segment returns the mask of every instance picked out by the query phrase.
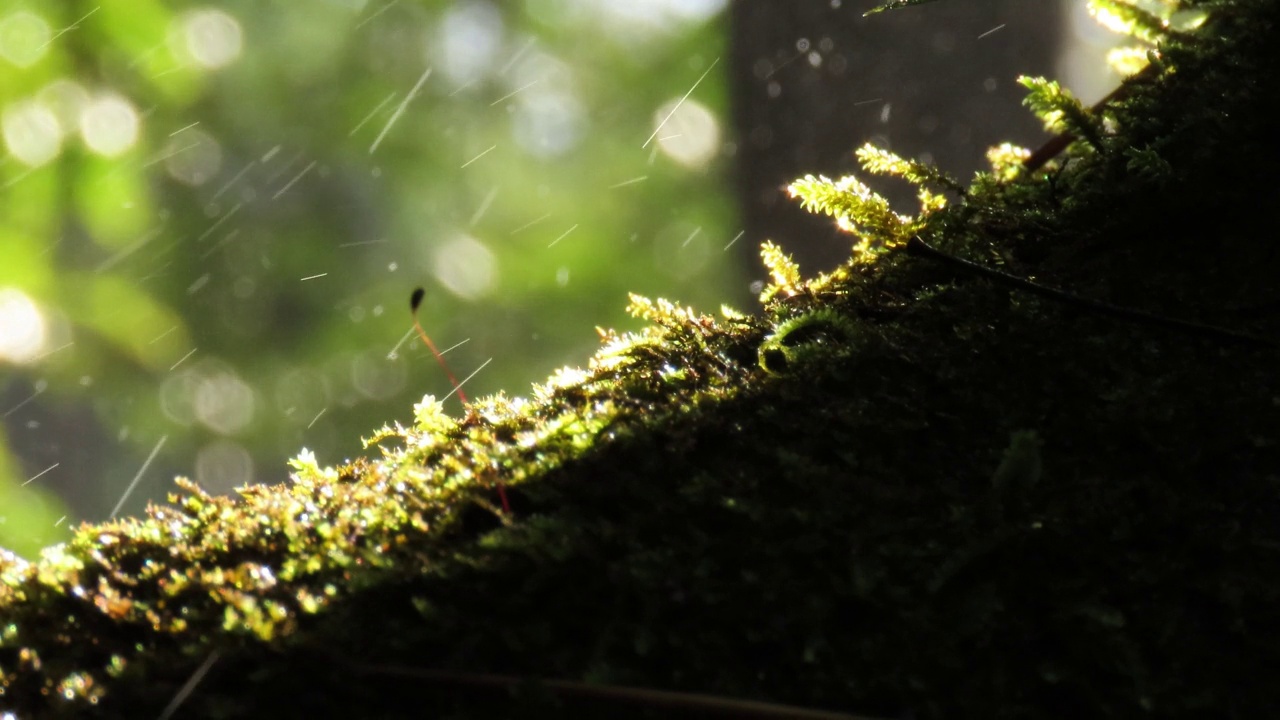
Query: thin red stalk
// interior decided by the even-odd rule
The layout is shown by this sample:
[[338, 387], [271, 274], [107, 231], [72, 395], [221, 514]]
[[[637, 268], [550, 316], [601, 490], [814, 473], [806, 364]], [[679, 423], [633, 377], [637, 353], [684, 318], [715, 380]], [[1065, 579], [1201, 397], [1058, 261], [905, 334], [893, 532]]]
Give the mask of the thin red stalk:
[[[411, 310], [413, 318], [414, 326], [420, 338], [432, 353], [437, 362], [444, 371], [460, 400], [465, 406], [469, 401], [445, 360], [425, 331], [418, 318], [418, 310], [426, 292], [421, 288], [416, 288], [411, 297]], [[496, 485], [504, 513], [511, 514], [511, 508], [507, 496], [504, 483], [499, 479]]]

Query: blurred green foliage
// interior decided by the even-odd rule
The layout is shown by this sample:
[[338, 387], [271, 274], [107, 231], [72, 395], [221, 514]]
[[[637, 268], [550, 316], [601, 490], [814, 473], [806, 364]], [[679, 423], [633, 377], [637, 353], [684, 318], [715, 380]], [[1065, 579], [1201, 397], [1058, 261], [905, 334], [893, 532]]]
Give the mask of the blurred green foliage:
[[434, 2], [430, 0], [330, 0], [304, 3], [32, 0], [0, 8], [0, 125], [7, 154], [0, 166], [0, 411], [7, 430], [0, 456], [0, 544], [25, 554], [60, 537], [59, 516], [100, 520], [137, 481], [121, 513], [169, 490], [173, 473], [188, 474], [216, 493], [247, 482], [283, 482], [286, 459], [307, 445], [327, 464], [360, 452], [358, 436], [394, 418], [407, 419], [422, 394], [446, 395], [451, 388], [424, 348], [407, 341], [409, 292], [420, 284], [429, 289], [422, 321], [442, 349], [466, 341], [447, 356], [460, 379], [493, 358], [466, 386], [471, 397], [504, 389], [516, 395], [559, 365], [580, 363], [598, 342], [593, 326], [623, 323], [626, 292], [673, 296], [703, 307], [746, 298], [737, 257], [724, 252], [739, 231], [722, 177], [732, 148], [720, 130], [727, 123], [720, 2]]

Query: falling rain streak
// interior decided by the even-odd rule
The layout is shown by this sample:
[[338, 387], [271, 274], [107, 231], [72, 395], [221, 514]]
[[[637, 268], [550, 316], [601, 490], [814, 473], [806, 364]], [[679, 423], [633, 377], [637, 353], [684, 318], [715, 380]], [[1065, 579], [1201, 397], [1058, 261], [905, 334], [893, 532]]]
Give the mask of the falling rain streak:
[[[610, 100], [611, 105], [598, 106], [592, 76], [580, 74], [577, 52], [583, 41], [575, 40], [568, 54], [548, 38], [535, 40], [520, 24], [519, 12], [508, 16], [501, 3], [456, 3], [471, 9], [459, 15], [473, 34], [465, 50], [476, 54], [476, 70], [457, 70], [457, 53], [434, 55], [435, 25], [419, 23], [412, 4], [397, 0], [339, 2], [345, 9], [336, 26], [349, 34], [352, 29], [364, 31], [356, 37], [377, 60], [361, 67], [362, 73], [335, 73], [332, 78], [356, 78], [357, 88], [337, 88], [334, 97], [345, 93], [345, 103], [325, 104], [332, 109], [332, 122], [306, 127], [331, 133], [332, 142], [319, 141], [310, 131], [299, 136], [291, 130], [315, 118], [289, 116], [298, 103], [279, 103], [284, 94], [276, 97], [254, 95], [260, 87], [250, 88], [251, 93], [224, 93], [242, 72], [225, 73], [219, 81], [190, 83], [192, 103], [175, 103], [153, 89], [124, 87], [144, 131], [156, 142], [138, 144], [132, 154], [118, 160], [119, 172], [136, 174], [119, 183], [119, 193], [106, 195], [102, 202], [109, 219], [86, 266], [104, 277], [90, 279], [107, 284], [167, 276], [179, 294], [185, 289], [198, 313], [161, 304], [137, 322], [133, 341], [162, 380], [176, 387], [191, 382], [206, 366], [235, 360], [226, 341], [228, 327], [245, 336], [270, 334], [275, 313], [256, 312], [259, 308], [276, 307], [276, 297], [302, 293], [310, 303], [327, 301], [328, 293], [337, 293], [340, 308], [348, 273], [319, 272], [297, 277], [293, 254], [313, 250], [294, 238], [319, 238], [315, 252], [333, 252], [333, 248], [354, 248], [338, 262], [359, 261], [361, 270], [378, 270], [377, 282], [387, 278], [383, 268], [400, 269], [401, 276], [420, 262], [401, 245], [417, 241], [418, 228], [378, 205], [376, 214], [360, 203], [325, 202], [344, 199], [353, 186], [420, 198], [419, 175], [402, 171], [432, 145], [447, 148], [454, 162], [465, 151], [475, 155], [457, 167], [447, 162], [432, 172], [467, 181], [426, 187], [428, 198], [420, 210], [447, 231], [451, 226], [482, 237], [485, 232], [499, 236], [508, 228], [511, 236], [522, 235], [506, 243], [535, 253], [542, 246], [554, 248], [572, 235], [575, 242], [547, 258], [554, 258], [587, 247], [582, 244], [599, 236], [658, 237], [664, 229], [647, 221], [634, 227], [602, 228], [599, 214], [566, 213], [562, 195], [571, 185], [554, 174], [537, 176], [508, 172], [507, 163], [518, 163], [530, 156], [539, 162], [556, 159], [554, 172], [569, 171], [579, 157], [599, 158], [600, 145], [596, 144], [606, 127], [596, 121], [601, 106], [620, 116], [647, 106], [647, 90], [658, 90], [663, 104], [642, 122], [653, 131], [628, 165], [616, 164], [591, 177], [590, 191], [624, 189], [645, 183], [647, 192], [671, 186], [666, 171], [643, 166], [646, 154], [651, 166], [661, 154], [656, 144], [682, 135], [686, 139], [698, 134], [688, 129], [685, 116], [702, 98], [693, 96], [722, 60], [709, 53], [688, 58], [684, 46], [668, 57], [689, 62], [671, 84], [655, 79], [654, 86], [631, 88], [622, 92], [630, 105]], [[234, 17], [209, 5], [175, 15], [167, 34], [152, 48], [136, 47], [122, 60], [138, 79], [168, 76], [184, 83], [215, 65], [205, 63], [203, 53], [230, 46], [221, 41], [222, 26], [189, 24], [204, 12], [235, 31], [238, 52], [241, 28], [251, 29], [252, 10], [239, 9]], [[495, 260], [478, 238], [457, 245], [469, 261], [458, 264], [463, 270], [474, 268], [478, 258], [492, 267], [456, 287], [442, 278], [437, 279], [460, 298], [460, 286], [475, 296], [528, 280]], [[48, 99], [38, 98], [57, 113], [62, 130], [68, 137], [79, 127], [74, 119], [53, 106], [64, 101], [69, 106], [111, 92], [110, 80], [96, 77], [88, 62], [88, 79], [66, 79], [51, 85]], [[111, 5], [82, 5], [77, 10], [87, 10], [72, 24], [57, 30], [65, 19], [44, 29], [34, 44], [45, 46], [76, 30], [85, 30], [67, 39], [86, 44], [112, 15]], [[148, 488], [136, 490], [167, 444], [168, 434], [161, 435], [110, 511], [111, 518], [129, 512], [125, 507], [132, 494], [146, 495]], [[352, 206], [358, 213], [351, 216], [370, 225], [332, 226], [333, 233], [312, 233], [313, 228], [275, 225], [283, 212], [288, 222], [310, 221], [326, 211], [347, 211]], [[256, 133], [238, 134], [249, 127], [228, 123], [230, 108], [215, 107], [223, 96], [257, 98], [269, 104], [262, 114], [239, 115], [238, 119], [254, 120]], [[348, 420], [326, 412], [337, 396], [324, 389], [325, 398], [310, 406], [301, 404], [289, 424], [295, 431], [307, 411], [314, 415], [306, 426], [309, 430], [324, 419], [337, 430]], [[8, 409], [0, 408], [0, 417], [32, 413], [32, 407], [67, 389], [59, 383], [57, 393], [45, 393], [48, 383], [44, 379], [28, 387], [33, 393]], [[393, 65], [381, 57], [406, 57], [398, 44], [402, 34], [425, 32], [427, 55]], [[191, 187], [181, 202], [168, 205], [171, 195], [155, 192], [149, 184], [165, 173]], [[686, 234], [682, 247], [698, 247], [718, 236], [713, 226], [671, 225]], [[219, 658], [211, 654], [164, 711], [168, 718]], [[63, 336], [82, 330], [77, 321], [60, 321], [44, 348], [63, 343], [36, 360], [74, 345]], [[410, 328], [387, 354], [387, 359], [411, 358], [415, 363], [423, 357], [421, 350], [405, 350], [414, 333]], [[55, 463], [24, 479], [19, 475], [12, 480], [25, 486], [62, 478]], [[467, 104], [493, 122], [470, 125], [457, 119], [456, 104]], [[28, 178], [37, 168], [7, 166], [0, 186], [7, 187]], [[311, 62], [312, 58], [290, 58], [281, 75], [290, 76], [294, 70], [331, 66]], [[322, 374], [299, 362], [293, 369], [305, 390]], [[180, 448], [188, 448], [191, 438], [169, 427], [150, 430], [175, 435], [175, 447], [168, 449], [173, 460]], [[107, 373], [83, 374], [81, 385], [114, 388]], [[495, 360], [489, 357], [461, 381], [444, 399], [463, 394], [463, 386]], [[553, 263], [558, 284], [567, 285], [572, 262]], [[64, 353], [57, 361], [84, 354], [93, 359], [100, 348], [81, 342], [76, 353]], [[470, 173], [453, 172], [451, 168], [470, 169], [501, 145], [504, 150]], [[311, 213], [301, 220], [288, 207], [305, 202]], [[613, 201], [639, 196], [636, 188], [624, 194], [604, 194]], [[691, 76], [697, 78], [681, 97], [673, 92]], [[501, 177], [518, 177], [527, 184], [493, 184]], [[352, 310], [351, 319], [359, 323], [367, 311], [362, 305]], [[555, 231], [549, 220], [564, 229], [551, 242], [544, 238]], [[252, 388], [261, 398], [271, 397], [265, 386]], [[245, 439], [243, 453], [261, 451]], [[326, 283], [297, 287], [296, 283], [327, 279]], [[112, 303], [111, 311], [128, 312], [123, 303]], [[566, 227], [562, 220], [572, 214], [580, 220]], [[376, 360], [384, 340], [377, 340], [372, 353]], [[469, 341], [467, 339], [441, 351], [442, 356]], [[493, 335], [477, 337], [485, 345], [493, 343]], [[130, 288], [147, 300], [146, 288]], [[196, 168], [184, 176], [173, 168]], [[32, 184], [50, 177], [48, 174], [32, 177]], [[369, 175], [389, 180], [370, 184]], [[503, 17], [490, 28], [490, 15]], [[247, 42], [255, 39], [255, 32], [243, 33]], [[494, 135], [492, 125], [510, 135]], [[335, 264], [318, 260], [309, 267]], [[260, 54], [243, 55], [260, 63]], [[173, 360], [166, 376], [163, 362]], [[101, 516], [104, 501], [92, 513]], [[638, 133], [628, 129], [631, 144]], [[436, 104], [449, 104], [438, 114]], [[573, 235], [585, 224], [584, 235]], [[210, 316], [224, 322], [209, 324]]]
[[469, 342], [470, 338], [467, 338], [439, 352], [442, 356], [463, 345]]
[[1005, 28], [1007, 24], [1001, 24], [979, 35], [977, 39], [981, 40]]
[[352, 137], [380, 111], [399, 93], [394, 91], [379, 103], [349, 132], [348, 137]]
[[197, 350], [199, 348], [192, 348], [189, 352], [172, 365], [169, 369], [170, 373], [193, 355]]
[[480, 205], [468, 222], [469, 227], [474, 227], [488, 210], [498, 193], [499, 187], [495, 185], [482, 201]]
[[551, 217], [551, 213], [547, 213], [529, 222], [510, 231], [510, 235], [514, 235], [539, 223]]
[[258, 161], [252, 160], [215, 193], [210, 200], [211, 203], [217, 201], [223, 194], [237, 183]]
[[143, 168], [149, 168], [158, 164], [166, 161], [186, 151], [199, 147], [201, 143], [196, 142], [171, 151], [153, 156], [151, 159], [143, 164]]
[[699, 226], [694, 229], [684, 241], [681, 246], [682, 248], [687, 247], [698, 234], [700, 233], [703, 227]]
[[489, 358], [465, 378], [456, 385], [449, 393], [442, 397], [440, 401], [442, 403], [456, 393], [460, 392], [461, 387], [492, 362], [493, 358]]
[[43, 360], [55, 353], [75, 345], [74, 341], [66, 343], [63, 345], [48, 351], [36, 357], [34, 361], [38, 362]]
[[123, 248], [112, 255], [99, 264], [94, 270], [95, 274], [99, 274], [114, 267], [118, 263], [138, 250], [159, 236], [164, 228], [158, 227], [146, 233], [133, 243]]
[[580, 224], [575, 224], [567, 230], [549, 244], [548, 248], [552, 247], [558, 243], [566, 237], [576, 229]]
[[73, 30], [78, 29], [81, 23], [100, 10], [102, 6], [95, 6], [90, 12], [80, 18], [70, 25], [62, 29], [47, 40], [44, 44], [40, 46], [40, 50], [51, 44], [65, 34]]
[[23, 483], [20, 485], [25, 487], [47, 473], [58, 467], [61, 463], [54, 463], [54, 464], [33, 476]]
[[47, 388], [47, 381], [41, 380], [36, 382], [35, 387], [35, 391], [25, 399], [21, 401], [16, 405], [12, 407], [0, 417], [7, 417], [23, 407], [42, 394]]
[[281, 188], [272, 198], [273, 201], [281, 197], [317, 165], [317, 161], [311, 161], [308, 165]]
[[197, 121], [190, 124], [170, 133], [168, 137], [173, 137], [181, 133], [198, 126], [201, 122]]
[[204, 241], [212, 233], [240, 210], [243, 203], [238, 203], [216, 220], [204, 233], [197, 238], [197, 243]]
[[639, 183], [648, 179], [649, 175], [644, 175], [620, 182], [609, 187], [608, 189], [615, 189]]
[[113, 509], [110, 514], [110, 519], [114, 519], [125, 502], [135, 488], [147, 469], [167, 440], [168, 435], [164, 435], [159, 440]]
[[159, 716], [157, 720], [170, 720], [176, 711], [191, 694], [219, 658], [219, 652], [215, 650], [206, 659], [193, 673], [175, 695]]
[[523, 91], [537, 84], [540, 81], [536, 79], [505, 95], [490, 103], [490, 107], [495, 106]]
[[719, 62], [720, 58], [717, 57], [685, 94], [672, 108], [645, 142], [642, 146], [642, 149], [648, 147], [649, 145], [675, 113]]
[[153, 344], [177, 330], [179, 326], [175, 325], [151, 340], [148, 344]]
[[377, 149], [394, 124], [396, 123], [407, 107], [410, 102], [414, 99], [431, 74], [432, 68], [428, 67], [412, 88], [408, 94], [393, 113], [382, 130], [372, 143], [369, 149], [369, 154], [373, 154]]
[[399, 356], [399, 350], [408, 340], [416, 332], [415, 328], [411, 327], [389, 352], [386, 356], [388, 360], [396, 360]]
[[399, 0], [391, 0], [355, 26], [356, 30], [360, 29], [384, 13], [392, 7], [398, 4]]
[[459, 169], [462, 169], [467, 167], [478, 160], [482, 157], [490, 152], [498, 146], [495, 144], [480, 153], [462, 165], [461, 165]]

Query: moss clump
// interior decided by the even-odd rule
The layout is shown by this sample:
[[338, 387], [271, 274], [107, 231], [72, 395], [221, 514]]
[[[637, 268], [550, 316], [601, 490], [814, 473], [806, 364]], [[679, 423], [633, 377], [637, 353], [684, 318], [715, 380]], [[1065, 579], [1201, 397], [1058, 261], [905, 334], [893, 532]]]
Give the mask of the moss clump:
[[[88, 526], [35, 562], [0, 558], [0, 709], [22, 717], [155, 717], [178, 700], [188, 716], [483, 717], [621, 713], [628, 708], [530, 682], [508, 690], [474, 689], [478, 672], [690, 691], [899, 717], [1267, 716], [1279, 697], [1267, 668], [1280, 666], [1280, 577], [1280, 390], [1274, 349], [1060, 302], [909, 251], [913, 239], [945, 254], [1095, 301], [1264, 339], [1280, 337], [1280, 261], [1269, 202], [1280, 190], [1270, 146], [1280, 90], [1280, 6], [1270, 0], [1158, 3], [1170, 20], [1118, 13], [1160, 43], [1149, 66], [1106, 108], [1086, 110], [1046, 83], [1032, 83], [1035, 109], [1082, 140], [1043, 164], [1015, 147], [997, 150], [994, 169], [965, 188], [921, 165], [868, 148], [865, 165], [922, 184], [920, 216], [897, 216], [858, 180], [805, 179], [794, 192], [856, 234], [854, 258], [835, 272], [806, 282], [776, 245], [763, 251], [773, 276], [759, 319], [726, 310], [721, 321], [669, 303], [633, 298], [632, 311], [649, 325], [631, 335], [602, 331], [605, 346], [584, 371], [564, 370], [526, 400], [491, 396], [451, 419], [429, 398], [417, 407], [412, 427], [384, 427], [371, 440], [381, 456], [324, 469], [303, 453], [290, 486], [243, 489], [236, 498], [209, 497], [193, 485], [145, 518]], [[513, 514], [493, 506], [498, 481], [509, 490]], [[1203, 13], [1194, 29], [1175, 13]]]

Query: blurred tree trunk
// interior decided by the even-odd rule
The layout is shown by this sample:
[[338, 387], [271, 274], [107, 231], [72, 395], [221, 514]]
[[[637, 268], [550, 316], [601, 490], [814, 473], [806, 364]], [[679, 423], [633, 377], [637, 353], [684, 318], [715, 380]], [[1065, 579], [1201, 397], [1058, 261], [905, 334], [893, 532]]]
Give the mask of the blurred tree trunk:
[[[986, 148], [1007, 140], [1033, 146], [1044, 135], [1037, 120], [1019, 107], [1025, 91], [1013, 81], [1020, 74], [1051, 75], [1060, 45], [1062, 4], [1013, 0], [951, 2], [863, 17], [873, 0], [801, 0], [767, 3], [738, 0], [731, 6], [731, 92], [733, 96], [733, 122], [738, 138], [736, 179], [748, 248], [768, 238], [782, 243], [809, 272], [826, 269], [848, 257], [848, 243], [827, 219], [807, 214], [785, 196], [785, 185], [806, 173], [841, 176], [858, 170], [852, 151], [869, 141], [906, 156], [931, 160], [964, 180], [983, 165]], [[916, 211], [911, 190], [904, 186], [877, 187], [901, 211]]]

